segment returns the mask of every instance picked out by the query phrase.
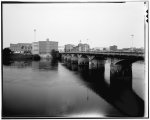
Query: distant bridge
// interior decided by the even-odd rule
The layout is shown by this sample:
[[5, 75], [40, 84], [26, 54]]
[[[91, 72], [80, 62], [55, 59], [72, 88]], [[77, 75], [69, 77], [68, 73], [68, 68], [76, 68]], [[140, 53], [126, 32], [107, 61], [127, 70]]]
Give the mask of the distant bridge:
[[78, 63], [78, 65], [84, 65], [97, 64], [97, 61], [95, 60], [103, 60], [109, 57], [109, 58], [113, 58], [114, 60], [114, 64], [131, 64], [136, 61], [140, 60], [144, 60], [144, 53], [140, 52], [118, 52], [112, 51], [109, 51], [105, 52], [62, 52], [60, 53], [62, 57], [62, 59], [63, 59], [68, 62], [74, 63]]

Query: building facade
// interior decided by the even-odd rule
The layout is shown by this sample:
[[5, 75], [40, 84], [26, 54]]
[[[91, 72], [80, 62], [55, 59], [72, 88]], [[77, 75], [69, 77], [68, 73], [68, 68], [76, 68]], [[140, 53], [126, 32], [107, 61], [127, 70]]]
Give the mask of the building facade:
[[67, 52], [71, 52], [73, 50], [74, 46], [75, 45], [70, 44], [66, 44], [68, 45], [65, 45], [65, 50], [63, 51]]
[[109, 47], [110, 49], [110, 51], [116, 51], [117, 50], [117, 46], [115, 45]]
[[54, 41], [49, 41], [49, 39], [48, 39], [45, 41], [33, 42], [32, 45], [33, 49], [32, 50], [32, 54], [51, 54], [52, 49], [53, 50], [58, 51], [58, 42]]
[[85, 44], [79, 43], [78, 46], [76, 46], [69, 44], [65, 45], [65, 52], [85, 52], [90, 51], [90, 46], [87, 44]]
[[25, 53], [40, 54], [51, 54], [52, 49], [53, 50], [58, 51], [58, 42], [54, 41], [49, 41], [49, 39], [48, 39], [45, 41], [33, 42], [32, 44], [30, 43], [22, 43], [14, 44], [10, 44], [10, 49], [15, 53]]
[[39, 42], [33, 42], [32, 45], [32, 54], [39, 54]]
[[31, 53], [32, 51], [32, 44], [30, 43], [19, 43], [15, 44], [10, 44], [10, 48], [12, 52], [13, 51], [15, 53]]
[[91, 51], [90, 50], [90, 46], [87, 44], [83, 44], [83, 52]]
[[80, 43], [78, 44], [79, 50], [79, 52], [86, 52], [90, 50], [90, 46], [88, 44], [84, 44]]
[[79, 46], [74, 46], [72, 52], [79, 52]]

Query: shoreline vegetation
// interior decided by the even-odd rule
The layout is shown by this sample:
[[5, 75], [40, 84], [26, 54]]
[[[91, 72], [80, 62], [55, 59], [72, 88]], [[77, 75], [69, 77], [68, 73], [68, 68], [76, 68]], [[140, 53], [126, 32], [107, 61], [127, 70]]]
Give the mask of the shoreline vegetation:
[[[2, 58], [3, 64], [7, 63], [6, 64], [10, 62], [11, 61], [20, 61], [27, 60], [34, 61], [38, 61], [42, 59], [43, 58], [39, 56], [41, 55], [35, 54], [36, 55], [30, 54], [17, 53], [13, 53], [13, 51], [12, 51], [8, 48], [4, 48], [2, 52]], [[51, 52], [51, 56], [53, 56], [49, 59], [52, 59], [59, 60], [60, 56], [58, 51], [52, 50]]]

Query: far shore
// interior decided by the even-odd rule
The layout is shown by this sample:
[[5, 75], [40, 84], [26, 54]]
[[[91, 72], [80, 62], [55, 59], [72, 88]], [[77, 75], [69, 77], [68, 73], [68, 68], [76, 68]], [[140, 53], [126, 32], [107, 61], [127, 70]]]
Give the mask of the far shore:
[[11, 54], [11, 55], [7, 57], [3, 57], [3, 61], [14, 60], [39, 60], [42, 58], [38, 55], [27, 54], [13, 53], [15, 54]]
[[42, 56], [42, 58], [40, 55], [36, 54], [35, 55], [31, 54], [24, 54], [18, 53], [14, 53], [12, 54], [8, 57], [3, 56], [3, 62], [7, 61], [11, 61], [22, 60], [33, 60], [37, 61], [43, 59], [43, 58], [48, 59], [58, 59], [58, 57], [55, 58], [51, 56], [45, 57]]

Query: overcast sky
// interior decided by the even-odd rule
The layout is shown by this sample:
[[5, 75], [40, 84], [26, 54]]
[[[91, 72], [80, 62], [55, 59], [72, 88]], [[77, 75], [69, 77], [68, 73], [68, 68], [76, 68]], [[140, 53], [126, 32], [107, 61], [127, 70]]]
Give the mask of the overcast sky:
[[[128, 47], [132, 47], [132, 40], [133, 42], [133, 46], [138, 47], [144, 47], [144, 15], [145, 13], [144, 2], [127, 2], [125, 3], [81, 3], [68, 3], [70, 4], [62, 3], [57, 3], [53, 4], [49, 3], [43, 4], [4, 4], [3, 7], [3, 47], [9, 47], [10, 43], [31, 43], [35, 41], [43, 41], [48, 38], [53, 41], [58, 41], [60, 47], [61, 46], [67, 44], [72, 44], [77, 45], [81, 39], [81, 43], [86, 43], [90, 44], [90, 47], [107, 47], [111, 45], [116, 45], [120, 48]], [[36, 40], [34, 40], [34, 29], [36, 29]], [[130, 36], [134, 34], [134, 37]]]

